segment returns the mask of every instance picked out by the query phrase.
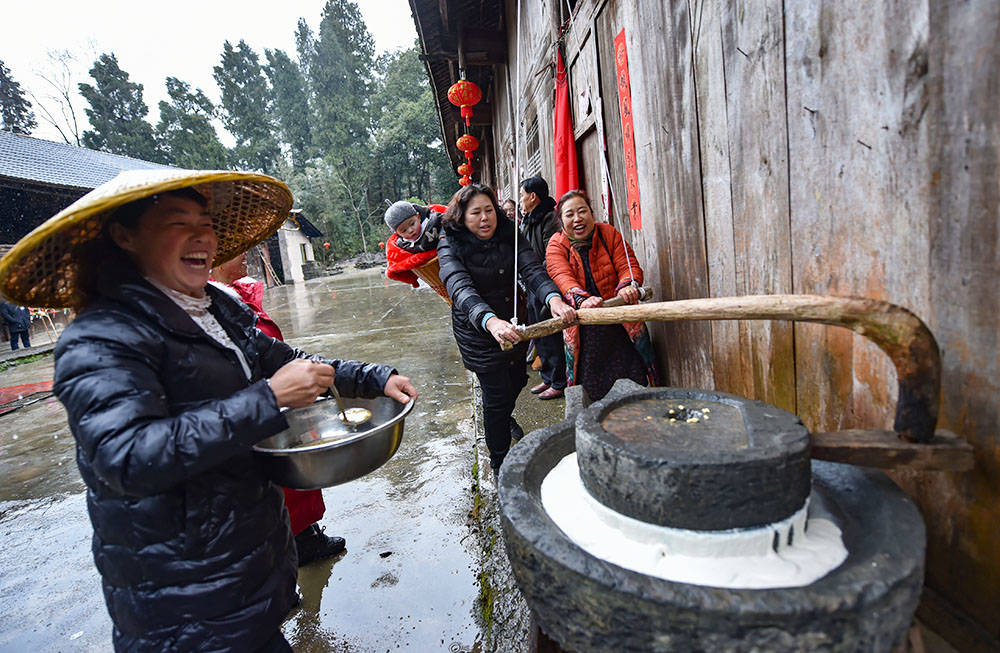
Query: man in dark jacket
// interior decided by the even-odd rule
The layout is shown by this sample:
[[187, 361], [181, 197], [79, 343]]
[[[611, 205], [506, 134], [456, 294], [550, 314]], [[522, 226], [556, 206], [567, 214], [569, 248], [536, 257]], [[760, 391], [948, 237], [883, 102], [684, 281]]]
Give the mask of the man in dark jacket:
[[22, 306], [18, 306], [4, 300], [0, 306], [0, 312], [7, 326], [8, 331], [10, 335], [11, 350], [18, 350], [18, 340], [26, 348], [30, 347], [29, 335], [30, 325], [30, 313], [28, 308]]
[[[520, 227], [544, 268], [546, 249], [549, 240], [560, 228], [558, 219], [554, 214], [556, 202], [549, 194], [549, 189], [545, 180], [538, 175], [523, 180], [520, 185], [520, 205], [523, 217]], [[531, 393], [544, 400], [553, 399], [563, 396], [567, 381], [563, 338], [561, 332], [533, 340], [542, 363], [540, 373], [543, 382], [531, 388]], [[534, 323], [551, 317], [543, 299], [532, 293], [528, 298], [528, 323]]]

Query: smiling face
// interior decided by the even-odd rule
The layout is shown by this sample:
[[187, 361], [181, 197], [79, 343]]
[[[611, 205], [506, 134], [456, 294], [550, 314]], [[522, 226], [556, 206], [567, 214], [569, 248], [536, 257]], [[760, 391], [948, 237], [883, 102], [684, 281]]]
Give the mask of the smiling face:
[[138, 220], [136, 226], [130, 228], [118, 223], [110, 225], [110, 234], [115, 243], [130, 255], [142, 275], [153, 279], [164, 286], [195, 297], [203, 296], [218, 243], [211, 218], [206, 208], [192, 199], [162, 194], [158, 199]]
[[581, 197], [572, 197], [561, 204], [560, 215], [564, 232], [568, 236], [576, 240], [586, 239], [594, 230], [595, 221], [594, 216], [587, 202]]
[[414, 241], [420, 236], [421, 230], [421, 219], [417, 213], [405, 220], [396, 227], [395, 232], [398, 236], [408, 241]]
[[496, 231], [497, 223], [497, 214], [492, 200], [487, 194], [479, 193], [472, 197], [467, 204], [464, 214], [464, 226], [472, 233], [482, 240], [490, 239]]

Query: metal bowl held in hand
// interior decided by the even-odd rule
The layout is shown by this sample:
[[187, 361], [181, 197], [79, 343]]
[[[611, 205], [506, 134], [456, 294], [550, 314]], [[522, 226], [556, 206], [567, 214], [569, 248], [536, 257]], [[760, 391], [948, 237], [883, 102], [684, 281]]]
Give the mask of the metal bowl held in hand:
[[282, 432], [258, 442], [254, 449], [258, 460], [273, 481], [282, 486], [295, 489], [315, 489], [342, 484], [368, 474], [378, 468], [391, 458], [398, 448], [402, 438], [405, 417], [412, 410], [414, 400], [401, 404], [385, 396], [372, 399], [344, 398], [345, 407], [361, 407], [371, 412], [371, 419], [356, 426], [345, 423], [335, 401], [327, 398], [319, 399], [310, 407], [287, 410], [285, 414], [289, 427]]

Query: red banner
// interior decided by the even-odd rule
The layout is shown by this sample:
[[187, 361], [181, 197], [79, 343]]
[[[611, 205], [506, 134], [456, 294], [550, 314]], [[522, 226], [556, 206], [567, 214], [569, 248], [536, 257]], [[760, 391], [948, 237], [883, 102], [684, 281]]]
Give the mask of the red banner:
[[641, 230], [641, 211], [638, 182], [635, 148], [632, 107], [627, 52], [624, 29], [614, 39], [618, 92], [622, 131], [627, 197], [627, 210], [629, 217], [630, 227], [634, 230]]
[[554, 118], [554, 129], [555, 199], [559, 199], [565, 192], [579, 188], [576, 150], [569, 103], [569, 92], [566, 72], [561, 54], [557, 51], [557, 65]]

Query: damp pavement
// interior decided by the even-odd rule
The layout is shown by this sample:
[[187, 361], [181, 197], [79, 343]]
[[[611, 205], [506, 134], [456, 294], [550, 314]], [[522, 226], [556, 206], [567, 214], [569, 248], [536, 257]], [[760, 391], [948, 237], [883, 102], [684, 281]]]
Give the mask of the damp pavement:
[[[358, 481], [323, 490], [327, 511], [320, 524], [328, 534], [346, 537], [348, 550], [338, 557], [303, 567], [299, 575], [300, 606], [290, 614], [282, 629], [296, 651], [480, 651], [497, 647], [484, 643], [483, 611], [477, 602], [482, 551], [470, 513], [473, 507], [475, 434], [470, 377], [463, 368], [451, 333], [449, 307], [431, 290], [388, 281], [376, 267], [267, 290], [263, 304], [293, 346], [329, 356], [388, 363], [413, 380], [421, 395], [406, 422], [401, 448], [385, 466]], [[111, 628], [90, 550], [91, 529], [86, 510], [84, 488], [75, 464], [75, 449], [62, 406], [52, 397], [0, 416], [0, 599], [0, 651], [106, 651], [111, 649]], [[527, 432], [562, 418], [562, 400], [540, 402], [524, 390], [515, 414]], [[52, 380], [53, 366], [51, 355], [0, 372], [0, 387]], [[539, 382], [534, 372], [528, 384]]]

